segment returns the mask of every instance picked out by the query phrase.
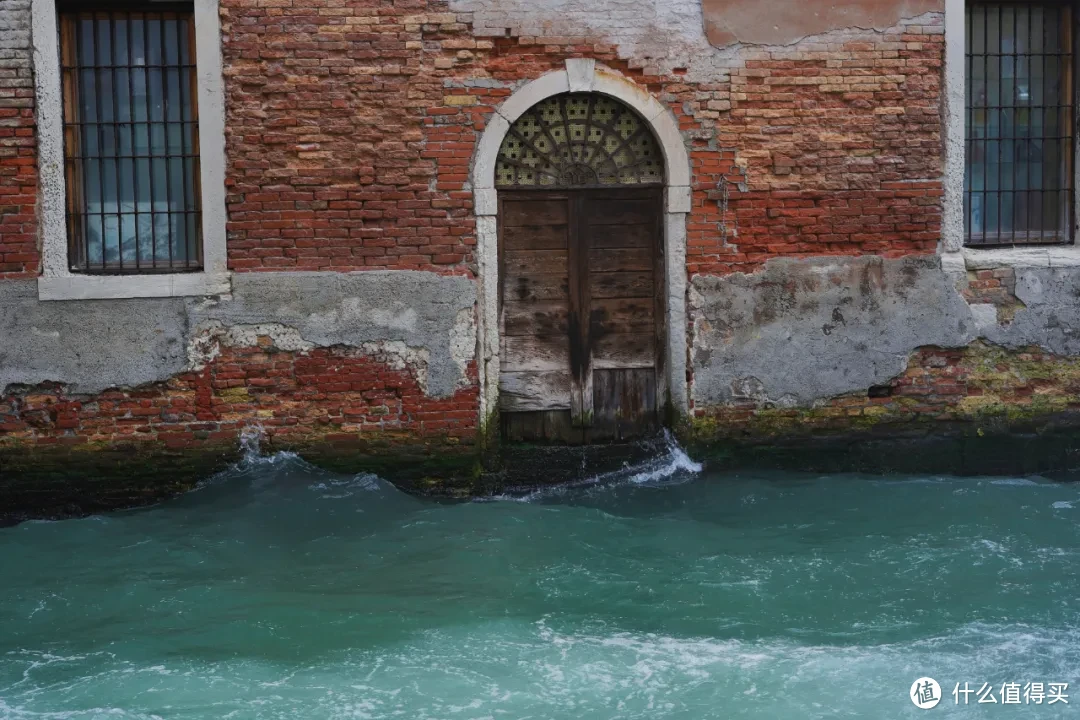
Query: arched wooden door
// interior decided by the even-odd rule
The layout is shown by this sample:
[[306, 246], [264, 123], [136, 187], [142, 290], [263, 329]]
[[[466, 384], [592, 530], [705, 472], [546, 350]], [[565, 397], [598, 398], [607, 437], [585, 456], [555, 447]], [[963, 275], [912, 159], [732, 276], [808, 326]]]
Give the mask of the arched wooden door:
[[609, 98], [590, 94], [562, 94], [540, 102], [514, 123], [503, 142], [495, 172], [499, 191], [501, 368], [499, 388], [504, 440], [576, 443], [628, 439], [649, 434], [658, 427], [664, 327], [662, 196], [664, 169], [661, 150], [648, 127], [632, 110]]

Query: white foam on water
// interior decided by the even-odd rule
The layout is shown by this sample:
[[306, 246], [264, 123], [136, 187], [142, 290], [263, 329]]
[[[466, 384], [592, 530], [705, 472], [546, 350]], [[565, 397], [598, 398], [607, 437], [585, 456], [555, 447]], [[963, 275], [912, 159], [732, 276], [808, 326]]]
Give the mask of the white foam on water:
[[691, 474], [699, 474], [704, 467], [701, 463], [693, 461], [665, 429], [666, 453], [653, 460], [646, 461], [635, 468], [631, 468], [634, 472], [626, 478], [627, 482], [638, 484], [646, 484], [666, 480], [680, 472]]
[[1012, 486], [1031, 487], [1048, 486], [1048, 483], [1044, 482], [1036, 482], [1035, 480], [1024, 478], [1005, 478], [999, 479], [991, 480], [989, 484], [1001, 486]]
[[266, 435], [265, 429], [261, 424], [247, 425], [241, 432], [239, 438], [239, 443], [242, 456], [239, 466], [246, 469], [280, 465], [293, 461], [298, 461], [307, 465], [295, 452], [281, 451], [267, 455], [263, 453], [261, 447]]
[[482, 500], [521, 502], [531, 502], [545, 498], [563, 495], [571, 491], [628, 485], [679, 484], [702, 472], [704, 465], [692, 459], [665, 428], [663, 446], [659, 454], [635, 464], [585, 478], [534, 489], [524, 494], [504, 493]]
[[377, 475], [366, 473], [360, 473], [351, 477], [339, 478], [332, 478], [314, 483], [309, 487], [313, 491], [318, 492], [320, 497], [324, 499], [341, 499], [351, 497], [358, 492], [365, 493], [384, 489]]

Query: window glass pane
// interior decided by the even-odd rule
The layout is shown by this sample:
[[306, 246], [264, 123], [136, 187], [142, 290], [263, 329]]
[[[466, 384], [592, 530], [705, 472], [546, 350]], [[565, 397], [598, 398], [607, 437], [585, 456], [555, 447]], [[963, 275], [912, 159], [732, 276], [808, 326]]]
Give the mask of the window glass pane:
[[193, 20], [191, 13], [102, 10], [63, 14], [61, 37], [64, 85], [69, 224], [72, 236], [71, 268], [84, 272], [170, 272], [199, 269], [199, 225], [197, 116], [194, 99]]
[[1073, 149], [1072, 126], [1071, 50], [1066, 29], [1071, 22], [1066, 5], [1042, 5], [1031, 3], [980, 3], [967, 8], [966, 109], [965, 228], [968, 245], [987, 245], [1070, 242]]

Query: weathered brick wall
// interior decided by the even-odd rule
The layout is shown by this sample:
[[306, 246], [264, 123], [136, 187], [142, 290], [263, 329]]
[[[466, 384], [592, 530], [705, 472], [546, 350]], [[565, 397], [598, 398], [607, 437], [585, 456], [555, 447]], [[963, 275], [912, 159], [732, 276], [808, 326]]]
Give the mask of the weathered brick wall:
[[[868, 41], [826, 40], [768, 52], [753, 52], [744, 67], [731, 70], [730, 99], [704, 103], [715, 110], [716, 139], [695, 142], [694, 154], [697, 211], [692, 218], [688, 244], [689, 273], [721, 274], [731, 270], [750, 271], [772, 256], [877, 254], [891, 257], [934, 253], [939, 240], [943, 191], [940, 104], [943, 25], [905, 26]], [[731, 149], [746, 178], [732, 177], [729, 158], [705, 148], [708, 144]]]
[[428, 9], [425, 1], [366, 2], [267, 0], [222, 0], [225, 71], [227, 81], [229, 260], [232, 270], [317, 269], [353, 270], [371, 268], [425, 269], [465, 273], [474, 242], [470, 195], [464, 188], [473, 139], [458, 143], [462, 128], [425, 129], [428, 108], [441, 106], [443, 73], [434, 66], [442, 52], [427, 52], [426, 45], [469, 44], [467, 29], [450, 16], [432, 25], [421, 25], [413, 16]]
[[941, 204], [940, 73], [943, 51], [941, 16], [929, 16], [931, 25], [903, 25], [885, 33], [840, 34], [769, 51], [748, 48], [734, 54], [707, 79], [690, 79], [685, 68], [663, 69], [646, 58], [626, 58], [607, 36], [497, 36], [490, 27], [475, 29], [473, 13], [453, 13], [440, 1], [361, 2], [269, 0], [225, 0], [223, 6], [228, 104], [230, 179], [230, 262], [234, 270], [412, 268], [472, 272], [474, 232], [467, 181], [475, 143], [491, 110], [519, 85], [559, 66], [569, 57], [591, 57], [626, 74], [668, 104], [679, 119], [691, 151], [696, 195], [687, 238], [689, 273], [745, 271], [774, 256], [881, 253], [893, 256], [934, 252], [939, 236]]
[[[669, 105], [679, 119], [692, 153], [695, 193], [688, 240], [688, 273], [719, 273], [752, 269], [774, 255], [876, 254], [932, 253], [938, 240], [941, 201], [940, 76], [943, 42], [940, 24], [903, 25], [886, 32], [839, 33], [772, 50], [745, 48], [711, 64], [708, 75], [628, 55], [617, 39], [636, 30], [631, 16], [610, 19], [623, 35], [595, 32], [577, 37], [513, 34], [513, 28], [474, 27], [474, 13], [453, 11], [441, 0], [356, 1], [222, 0], [227, 103], [229, 258], [233, 270], [410, 268], [452, 273], [473, 273], [474, 226], [467, 173], [477, 137], [493, 107], [521, 83], [558, 66], [568, 57], [592, 57], [627, 74]], [[32, 84], [29, 65], [29, 0], [2, 0], [0, 18], [5, 30], [0, 53], [0, 276], [33, 275], [37, 270]]]
[[1029, 420], [1044, 422], [1062, 413], [1080, 413], [1080, 359], [1060, 356], [1035, 347], [1012, 351], [979, 341], [963, 348], [921, 348], [912, 353], [905, 371], [885, 384], [871, 388], [867, 392], [836, 397], [811, 408], [766, 407], [750, 402], [695, 411], [694, 430], [700, 438], [748, 438], [756, 441], [812, 435], [822, 436], [832, 432], [850, 434], [853, 430], [890, 436], [910, 431], [914, 433], [941, 432], [941, 423], [958, 423], [984, 430], [1009, 428]]
[[148, 386], [110, 390], [92, 397], [70, 396], [61, 384], [18, 388], [0, 400], [0, 445], [29, 447], [55, 445], [83, 446], [131, 441], [167, 449], [192, 448], [202, 445], [235, 446], [237, 436], [245, 427], [258, 427], [279, 446], [320, 442], [364, 443], [389, 438], [433, 441], [437, 444], [471, 445], [475, 437], [477, 393], [475, 367], [469, 369], [470, 384], [446, 399], [427, 396], [411, 369], [394, 369], [383, 360], [344, 348], [318, 349], [301, 353], [276, 349], [267, 336], [255, 347], [228, 347], [205, 367]]
[[37, 175], [34, 136], [34, 96], [30, 36], [30, 0], [0, 0], [0, 278], [36, 276], [40, 265], [36, 234]]
[[969, 304], [993, 305], [999, 323], [1006, 324], [1012, 322], [1017, 312], [1026, 306], [1016, 295], [1016, 270], [1012, 267], [997, 267], [968, 271], [966, 282], [960, 291]]

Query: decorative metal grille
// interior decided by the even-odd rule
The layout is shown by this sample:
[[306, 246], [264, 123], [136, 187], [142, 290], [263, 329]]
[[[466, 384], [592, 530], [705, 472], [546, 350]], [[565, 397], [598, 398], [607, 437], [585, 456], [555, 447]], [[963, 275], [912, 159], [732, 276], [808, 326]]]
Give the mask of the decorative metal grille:
[[60, 8], [60, 41], [62, 60], [69, 265], [75, 272], [109, 274], [193, 271], [201, 267], [201, 229], [198, 119], [194, 46], [194, 20], [190, 5], [155, 4], [153, 12], [95, 8], [87, 9], [82, 3]]
[[637, 186], [659, 184], [664, 180], [664, 165], [660, 149], [648, 126], [629, 108], [614, 100], [594, 94], [562, 94], [544, 100], [529, 110], [512, 125], [501, 147], [496, 168], [496, 183], [499, 188], [561, 188], [630, 185]]
[[966, 244], [976, 246], [1072, 242], [1073, 213], [1073, 62], [1071, 13], [1067, 2], [979, 2], [967, 6], [965, 228]]

